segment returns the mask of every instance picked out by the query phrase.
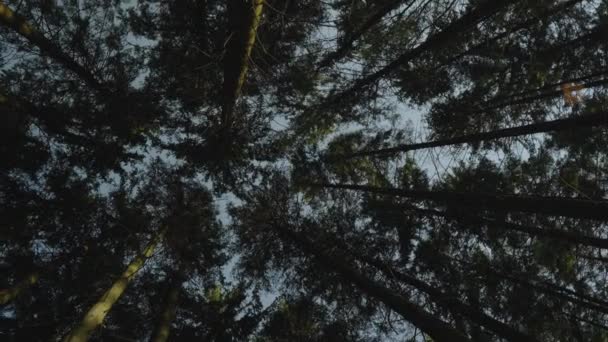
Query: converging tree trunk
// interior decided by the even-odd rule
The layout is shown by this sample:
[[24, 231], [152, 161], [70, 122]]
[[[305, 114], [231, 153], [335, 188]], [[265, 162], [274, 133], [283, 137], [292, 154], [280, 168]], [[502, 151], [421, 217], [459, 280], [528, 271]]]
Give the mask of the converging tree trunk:
[[408, 190], [395, 188], [382, 188], [363, 185], [322, 183], [320, 184], [308, 184], [313, 187], [360, 191], [378, 194], [410, 198], [416, 200], [429, 200], [448, 205], [467, 207], [472, 207], [500, 212], [507, 212], [511, 211], [587, 219], [608, 220], [608, 200], [592, 200], [561, 197], [554, 197], [532, 196], [509, 194], [479, 193], [470, 193], [443, 191]]
[[232, 124], [234, 107], [246, 79], [251, 53], [256, 40], [257, 29], [261, 20], [264, 0], [236, 0], [228, 2], [228, 8], [229, 22], [231, 28], [227, 46], [226, 54], [224, 58], [224, 76], [223, 93], [222, 124], [227, 127]]
[[380, 156], [428, 148], [448, 146], [459, 144], [471, 143], [475, 143], [503, 138], [558, 131], [573, 130], [571, 131], [585, 127], [604, 126], [608, 126], [608, 113], [604, 112], [574, 116], [569, 118], [543, 122], [496, 130], [488, 132], [478, 133], [459, 136], [451, 138], [420, 143], [399, 145], [394, 147], [372, 150], [366, 150], [346, 155], [328, 157], [329, 161], [348, 159], [357, 157], [374, 156]]
[[92, 307], [88, 310], [83, 319], [71, 332], [64, 340], [66, 342], [82, 342], [87, 341], [91, 333], [100, 326], [116, 301], [120, 298], [135, 275], [143, 266], [146, 261], [152, 256], [156, 248], [161, 241], [167, 229], [163, 229], [144, 250], [144, 251], [131, 262], [123, 273]]
[[171, 283], [166, 296], [164, 309], [161, 314], [158, 326], [151, 341], [154, 342], [166, 342], [170, 334], [171, 325], [175, 317], [178, 304], [179, 295], [182, 283], [180, 274], [177, 274]]
[[28, 274], [25, 278], [11, 288], [5, 289], [0, 290], [0, 305], [5, 305], [11, 302], [24, 291], [31, 286], [37, 283], [39, 279], [39, 272], [33, 272]]

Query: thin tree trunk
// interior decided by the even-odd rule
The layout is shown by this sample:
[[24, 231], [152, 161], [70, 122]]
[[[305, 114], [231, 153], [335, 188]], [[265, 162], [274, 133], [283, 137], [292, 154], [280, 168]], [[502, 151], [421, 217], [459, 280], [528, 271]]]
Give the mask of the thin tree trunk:
[[228, 2], [228, 8], [229, 18], [232, 28], [228, 43], [228, 47], [224, 61], [224, 83], [223, 88], [224, 96], [222, 112], [222, 123], [225, 127], [229, 127], [232, 123], [233, 112], [236, 101], [240, 95], [244, 82], [245, 82], [252, 50], [256, 40], [257, 29], [261, 19], [264, 0], [236, 0]]
[[176, 313], [181, 285], [182, 285], [181, 276], [178, 274], [172, 282], [166, 296], [165, 302], [165, 306], [161, 315], [160, 320], [153, 337], [151, 341], [154, 342], [166, 342], [170, 334], [170, 329]]
[[28, 288], [37, 283], [39, 279], [39, 272], [33, 272], [28, 274], [25, 278], [11, 288], [5, 289], [0, 290], [0, 306], [5, 305], [11, 302], [24, 291]]
[[400, 295], [366, 277], [352, 267], [344, 260], [338, 256], [328, 254], [315, 246], [315, 244], [300, 234], [291, 231], [287, 228], [278, 227], [277, 232], [285, 238], [291, 241], [299, 248], [317, 258], [320, 265], [328, 270], [336, 273], [353, 284], [363, 292], [372, 297], [380, 301], [389, 308], [400, 314], [403, 318], [411, 323], [433, 338], [436, 342], [461, 341], [470, 341], [466, 336], [443, 321], [431, 315], [419, 306], [408, 301]]
[[429, 200], [449, 205], [478, 208], [503, 212], [513, 211], [585, 219], [608, 220], [608, 200], [593, 200], [558, 197], [549, 197], [506, 194], [453, 192], [449, 191], [435, 191], [409, 190], [394, 188], [384, 188], [362, 185], [321, 183], [308, 185], [315, 187], [334, 189], [351, 190], [408, 198], [416, 200]]
[[537, 123], [496, 130], [487, 132], [464, 135], [450, 138], [421, 143], [399, 145], [394, 147], [372, 150], [362, 151], [342, 156], [328, 157], [329, 161], [348, 159], [356, 157], [385, 155], [422, 149], [468, 143], [475, 143], [509, 137], [513, 137], [541, 133], [570, 130], [574, 131], [579, 127], [608, 126], [608, 113], [602, 112], [593, 114], [579, 115], [568, 118]]
[[21, 15], [13, 11], [0, 0], [0, 24], [10, 28], [29, 41], [33, 45], [39, 48], [41, 52], [56, 60], [67, 69], [73, 72], [92, 88], [103, 95], [110, 96], [110, 91], [103, 85], [88, 71], [81, 65], [75, 61], [69, 56], [58, 46], [48, 39], [33, 26]]
[[454, 21], [443, 30], [430, 36], [421, 44], [409, 51], [403, 54], [395, 60], [377, 71], [356, 81], [352, 87], [334, 97], [338, 101], [347, 98], [354, 94], [358, 91], [372, 84], [378, 80], [388, 75], [401, 66], [413, 59], [417, 58], [423, 53], [432, 49], [436, 49], [449, 42], [454, 40], [455, 35], [466, 31], [498, 12], [505, 7], [511, 4], [518, 2], [520, 0], [486, 0], [460, 18]]
[[145, 249], [145, 250], [132, 261], [124, 272], [89, 310], [88, 310], [83, 319], [71, 332], [64, 340], [66, 342], [82, 342], [87, 341], [91, 333], [102, 324], [106, 316], [114, 304], [122, 295], [130, 282], [138, 271], [142, 268], [144, 264], [153, 254], [164, 235], [167, 229], [163, 229]]

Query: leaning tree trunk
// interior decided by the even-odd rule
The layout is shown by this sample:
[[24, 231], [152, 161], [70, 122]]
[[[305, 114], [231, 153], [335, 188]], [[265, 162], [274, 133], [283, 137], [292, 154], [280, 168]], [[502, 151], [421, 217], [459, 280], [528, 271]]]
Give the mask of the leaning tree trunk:
[[128, 285], [138, 271], [142, 268], [144, 264], [153, 254], [157, 246], [165, 235], [166, 228], [159, 233], [140, 255], [139, 255], [131, 262], [123, 273], [92, 307], [88, 310], [83, 319], [71, 332], [64, 340], [66, 342], [82, 342], [87, 341], [91, 333], [100, 326], [116, 301], [121, 297]]
[[315, 187], [360, 191], [378, 194], [409, 198], [416, 200], [429, 200], [447, 205], [466, 207], [472, 207], [500, 212], [507, 212], [512, 211], [587, 219], [608, 220], [608, 200], [589, 200], [559, 197], [550, 197], [486, 193], [471, 193], [444, 191], [409, 190], [394, 188], [384, 188], [362, 185], [321, 183], [308, 185]]
[[389, 289], [368, 278], [352, 267], [343, 259], [338, 256], [330, 255], [317, 247], [305, 237], [300, 234], [291, 231], [287, 228], [278, 227], [276, 230], [285, 239], [290, 241], [299, 248], [316, 258], [321, 266], [339, 275], [354, 285], [365, 294], [378, 300], [389, 308], [398, 313], [405, 319], [433, 338], [433, 340], [438, 342], [459, 341], [470, 341], [466, 336], [445, 322], [433, 316], [427, 312], [420, 306], [410, 302], [400, 295], [395, 293]]
[[28, 288], [37, 283], [39, 279], [39, 275], [38, 272], [31, 272], [22, 280], [11, 288], [0, 290], [0, 306], [5, 305], [11, 302], [24, 291]]
[[154, 342], [166, 342], [170, 334], [170, 328], [175, 316], [178, 304], [179, 295], [182, 283], [180, 274], [178, 273], [170, 284], [165, 301], [165, 305], [161, 314], [159, 323], [151, 341]]
[[224, 60], [224, 76], [223, 93], [222, 124], [225, 128], [231, 126], [233, 119], [233, 113], [235, 104], [240, 94], [247, 75], [252, 50], [256, 40], [257, 29], [261, 19], [264, 0], [234, 0], [228, 2], [228, 11], [230, 26], [227, 48]]
[[608, 126], [608, 113], [604, 112], [591, 114], [577, 115], [569, 118], [543, 122], [480, 133], [470, 134], [444, 139], [427, 142], [401, 145], [393, 147], [374, 150], [361, 151], [346, 155], [331, 156], [327, 158], [330, 161], [348, 159], [356, 157], [375, 156], [379, 156], [428, 148], [449, 146], [453, 145], [469, 143], [475, 143], [509, 137], [513, 137], [533, 134], [559, 131], [574, 130], [585, 127], [604, 126]]

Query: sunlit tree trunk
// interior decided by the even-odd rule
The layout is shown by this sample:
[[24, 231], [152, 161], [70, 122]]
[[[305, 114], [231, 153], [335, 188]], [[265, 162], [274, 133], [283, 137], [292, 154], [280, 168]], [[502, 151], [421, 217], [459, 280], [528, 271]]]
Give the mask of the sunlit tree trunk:
[[224, 80], [223, 91], [224, 95], [222, 113], [222, 124], [229, 127], [232, 123], [234, 106], [240, 94], [247, 75], [252, 50], [256, 40], [257, 29], [261, 20], [264, 0], [235, 0], [228, 2], [228, 12], [231, 30], [227, 46], [226, 55], [224, 59]]
[[339, 256], [327, 253], [312, 242], [302, 235], [289, 230], [289, 228], [279, 227], [275, 227], [278, 233], [304, 251], [315, 257], [318, 261], [319, 265], [324, 268], [337, 274], [354, 285], [360, 290], [367, 295], [378, 300], [392, 310], [398, 313], [405, 319], [433, 338], [433, 340], [438, 342], [459, 341], [470, 341], [463, 333], [455, 329], [445, 322], [435, 317], [427, 312], [421, 307], [407, 300], [402, 296], [368, 278], [347, 263], [348, 262]]
[[0, 305], [5, 305], [11, 302], [24, 291], [31, 286], [37, 283], [39, 278], [39, 272], [33, 272], [29, 274], [22, 280], [17, 284], [11, 288], [5, 289], [0, 290]]
[[310, 186], [334, 189], [351, 190], [408, 198], [416, 200], [429, 200], [443, 204], [464, 207], [473, 207], [477, 209], [488, 210], [499, 212], [507, 212], [512, 211], [578, 218], [604, 220], [608, 219], [608, 200], [591, 200], [562, 197], [550, 197], [487, 193], [471, 193], [444, 191], [409, 190], [394, 188], [382, 188], [363, 185], [321, 183], [323, 184], [309, 184]]
[[37, 47], [43, 53], [54, 59], [61, 64], [67, 69], [73, 72], [92, 88], [106, 96], [110, 95], [108, 89], [98, 82], [94, 76], [81, 65], [75, 61], [69, 56], [58, 46], [48, 39], [33, 26], [21, 15], [15, 12], [7, 6], [0, 0], [0, 24], [10, 28], [29, 41], [33, 45]]
[[106, 316], [114, 304], [122, 295], [130, 282], [138, 271], [142, 268], [144, 264], [153, 254], [157, 246], [162, 239], [166, 230], [162, 230], [145, 249], [145, 250], [131, 262], [123, 273], [92, 307], [88, 310], [83, 319], [71, 332], [64, 340], [66, 342], [80, 342], [87, 341], [91, 333], [102, 324]]
[[604, 126], [608, 126], [608, 113], [602, 112], [593, 114], [579, 115], [569, 118], [543, 122], [502, 129], [487, 132], [463, 135], [451, 138], [420, 143], [400, 145], [393, 147], [374, 150], [362, 151], [342, 156], [329, 157], [328, 160], [337, 160], [368, 156], [380, 156], [428, 148], [449, 146], [453, 145], [469, 143], [477, 143], [485, 141], [495, 140], [501, 138], [521, 136], [540, 133], [569, 130], [574, 130], [585, 127]]
[[176, 312], [178, 304], [180, 289], [181, 291], [181, 278], [178, 274], [173, 281], [168, 290], [164, 305], [165, 305], [161, 314], [159, 322], [151, 342], [166, 342], [170, 334], [171, 325], [175, 317]]

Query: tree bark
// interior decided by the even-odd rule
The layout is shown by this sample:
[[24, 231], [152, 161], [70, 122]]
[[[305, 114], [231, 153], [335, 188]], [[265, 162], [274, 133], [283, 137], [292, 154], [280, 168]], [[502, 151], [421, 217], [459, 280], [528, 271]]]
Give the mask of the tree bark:
[[401, 315], [405, 319], [433, 338], [436, 342], [461, 341], [470, 341], [467, 337], [443, 321], [434, 317], [417, 305], [408, 301], [403, 297], [375, 282], [369, 279], [349, 265], [345, 260], [338, 256], [330, 255], [315, 247], [314, 243], [309, 240], [300, 234], [290, 231], [288, 228], [276, 227], [277, 232], [285, 238], [293, 243], [299, 248], [315, 257], [318, 261], [320, 265], [330, 271], [334, 272], [353, 284], [363, 292], [368, 295], [382, 302], [388, 307]]
[[429, 200], [449, 205], [493, 210], [499, 212], [507, 212], [511, 211], [577, 218], [582, 219], [608, 220], [608, 200], [592, 200], [558, 197], [531, 196], [510, 194], [478, 193], [470, 193], [443, 191], [408, 190], [395, 188], [382, 188], [363, 185], [318, 183], [320, 184], [308, 184], [313, 187], [359, 191], [408, 198], [416, 200]]
[[28, 274], [25, 278], [11, 288], [5, 289], [0, 290], [0, 306], [5, 305], [11, 302], [24, 291], [28, 288], [37, 283], [39, 279], [39, 272], [33, 272]]
[[252, 50], [255, 43], [257, 30], [261, 19], [264, 0], [236, 0], [228, 2], [228, 12], [231, 29], [228, 41], [226, 55], [224, 59], [224, 73], [222, 119], [222, 124], [227, 127], [231, 125], [234, 107], [245, 81], [248, 69]]
[[71, 332], [64, 340], [66, 342], [82, 342], [87, 341], [91, 333], [102, 324], [106, 316], [114, 304], [122, 295], [130, 282], [138, 271], [142, 268], [144, 264], [153, 254], [158, 244], [159, 244], [166, 232], [164, 228], [145, 249], [145, 250], [132, 261], [124, 272], [90, 309], [88, 310], [83, 319]]
[[176, 312], [182, 283], [180, 275], [176, 275], [169, 288], [167, 294], [165, 301], [165, 306], [161, 314], [160, 320], [153, 337], [151, 341], [154, 342], [166, 342], [170, 334], [171, 325], [175, 317]]

